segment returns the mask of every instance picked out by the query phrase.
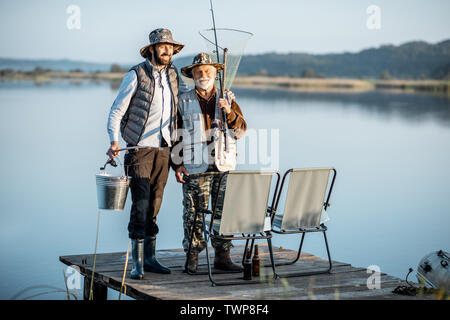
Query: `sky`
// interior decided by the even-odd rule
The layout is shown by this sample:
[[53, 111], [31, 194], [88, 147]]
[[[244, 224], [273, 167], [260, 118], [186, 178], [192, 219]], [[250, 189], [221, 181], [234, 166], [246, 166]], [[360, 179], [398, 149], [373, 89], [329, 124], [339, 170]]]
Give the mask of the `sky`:
[[[164, 27], [172, 31], [174, 39], [186, 45], [178, 56], [195, 54], [206, 50], [206, 44], [197, 32], [212, 27], [210, 0], [129, 0], [125, 1], [89, 0], [0, 0], [0, 57], [31, 59], [66, 59], [108, 63], [133, 63], [140, 60], [139, 49], [148, 44], [148, 35], [153, 29]], [[243, 30], [254, 33], [245, 50], [245, 54], [303, 52], [316, 54], [352, 52], [387, 44], [399, 45], [406, 42], [421, 40], [431, 43], [436, 43], [450, 38], [450, 0], [308, 0], [246, 0], [213, 0], [217, 28], [230, 28]], [[73, 5], [79, 8], [79, 20], [69, 8]], [[376, 6], [376, 11], [368, 10], [372, 6]]]

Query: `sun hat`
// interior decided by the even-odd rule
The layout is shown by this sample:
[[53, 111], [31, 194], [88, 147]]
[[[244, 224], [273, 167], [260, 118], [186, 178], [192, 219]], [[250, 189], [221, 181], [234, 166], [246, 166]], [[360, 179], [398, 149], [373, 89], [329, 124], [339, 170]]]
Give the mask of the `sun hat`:
[[194, 57], [193, 62], [191, 65], [181, 68], [181, 73], [185, 76], [189, 78], [193, 78], [192, 71], [195, 67], [203, 65], [211, 65], [215, 67], [218, 73], [219, 72], [224, 69], [224, 64], [218, 63], [213, 62], [213, 61], [209, 55], [205, 53], [199, 53]]
[[140, 53], [142, 57], [146, 58], [149, 57], [149, 47], [155, 44], [161, 43], [165, 43], [172, 44], [173, 46], [173, 53], [174, 55], [180, 52], [184, 45], [178, 42], [173, 40], [171, 31], [167, 29], [161, 28], [152, 31], [149, 35], [149, 40], [150, 44], [140, 49]]

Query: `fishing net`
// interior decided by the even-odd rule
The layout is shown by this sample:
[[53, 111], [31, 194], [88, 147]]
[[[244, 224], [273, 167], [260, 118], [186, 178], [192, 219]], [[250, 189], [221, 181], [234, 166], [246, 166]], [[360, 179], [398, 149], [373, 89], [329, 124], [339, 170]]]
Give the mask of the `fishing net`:
[[[214, 33], [214, 29], [207, 29], [199, 32], [200, 36], [205, 40], [207, 48], [207, 52], [215, 62], [224, 63], [224, 54], [226, 48], [227, 50], [226, 61], [225, 78], [223, 90], [230, 89], [235, 78], [243, 54], [249, 40], [253, 35], [252, 33], [240, 30], [221, 28], [216, 28]], [[220, 87], [220, 83], [217, 82], [222, 80], [222, 74], [219, 74], [218, 80], [216, 80], [216, 86]], [[217, 48], [216, 45], [216, 36], [217, 38]]]

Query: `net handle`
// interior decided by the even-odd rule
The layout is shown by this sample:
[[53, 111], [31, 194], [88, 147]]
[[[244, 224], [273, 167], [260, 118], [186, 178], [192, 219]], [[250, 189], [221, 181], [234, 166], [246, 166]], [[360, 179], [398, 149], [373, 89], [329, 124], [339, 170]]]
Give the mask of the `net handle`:
[[[215, 31], [233, 31], [248, 34], [246, 35], [249, 35], [248, 39], [254, 35], [253, 33], [242, 30], [227, 28], [216, 28]], [[214, 30], [213, 28], [209, 29], [206, 29], [202, 30], [198, 32], [200, 36], [206, 40], [208, 42], [215, 46], [216, 44], [205, 36], [205, 35], [202, 34], [202, 31], [204, 32], [207, 31], [214, 31]], [[225, 48], [223, 48], [218, 45], [217, 45], [220, 49], [225, 50]]]

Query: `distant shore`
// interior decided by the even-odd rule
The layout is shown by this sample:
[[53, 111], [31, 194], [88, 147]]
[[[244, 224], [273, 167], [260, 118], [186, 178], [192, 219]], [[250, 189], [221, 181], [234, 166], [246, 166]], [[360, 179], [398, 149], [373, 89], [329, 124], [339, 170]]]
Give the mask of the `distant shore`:
[[[232, 86], [238, 88], [283, 89], [297, 91], [330, 92], [361, 92], [375, 90], [391, 90], [399, 92], [426, 92], [444, 94], [450, 95], [449, 89], [450, 81], [432, 80], [409, 80], [391, 79], [387, 80], [369, 79], [325, 78], [302, 78], [280, 77], [254, 76], [240, 76], [235, 79]], [[72, 82], [77, 82], [89, 80], [96, 81], [107, 81], [120, 83], [125, 74], [124, 72], [95, 72], [91, 73], [83, 72], [72, 72], [42, 71], [38, 72], [32, 71], [22, 71], [0, 70], [0, 81], [11, 81], [30, 80], [39, 83], [62, 80], [68, 80]], [[192, 84], [190, 79], [185, 79], [187, 82]]]
[[427, 92], [444, 93], [449, 94], [450, 81], [428, 80], [395, 80], [357, 79], [335, 78], [323, 78], [319, 79], [311, 78], [298, 78], [276, 77], [240, 77], [235, 79], [234, 86], [238, 87], [261, 88], [281, 88], [298, 91], [313, 91], [336, 92], [363, 92], [377, 89], [414, 92]]

